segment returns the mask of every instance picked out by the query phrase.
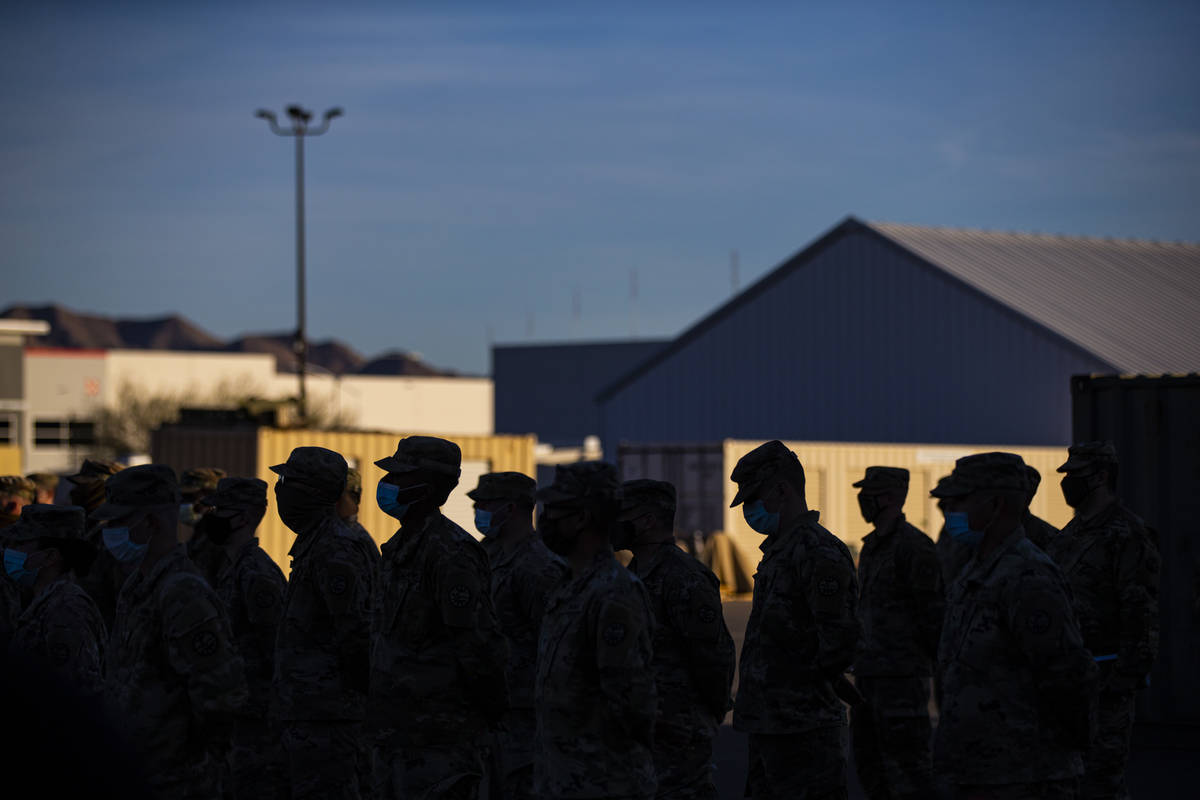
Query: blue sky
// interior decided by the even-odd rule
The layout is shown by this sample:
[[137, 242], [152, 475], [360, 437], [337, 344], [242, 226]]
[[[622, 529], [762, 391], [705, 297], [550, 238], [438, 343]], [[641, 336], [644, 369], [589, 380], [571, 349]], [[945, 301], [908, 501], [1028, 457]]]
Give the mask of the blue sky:
[[[272, 136], [252, 111], [299, 102], [319, 112], [337, 104], [347, 111], [326, 136], [307, 143], [310, 336], [341, 338], [369, 355], [391, 348], [415, 350], [439, 365], [480, 372], [488, 369], [487, 340], [514, 341], [537, 340], [673, 335], [730, 296], [730, 250], [739, 251], [743, 287], [846, 216], [932, 225], [1200, 241], [1200, 5], [1193, 3], [1006, 3], [705, 4], [691, 3], [303, 5], [239, 7], [231, 4], [10, 5], [0, 35], [7, 112], [0, 120], [0, 237], [5, 274], [0, 304], [58, 302], [78, 309], [132, 317], [181, 312], [221, 337], [294, 326], [293, 176], [291, 142]], [[630, 301], [630, 270], [637, 270], [637, 302]]]

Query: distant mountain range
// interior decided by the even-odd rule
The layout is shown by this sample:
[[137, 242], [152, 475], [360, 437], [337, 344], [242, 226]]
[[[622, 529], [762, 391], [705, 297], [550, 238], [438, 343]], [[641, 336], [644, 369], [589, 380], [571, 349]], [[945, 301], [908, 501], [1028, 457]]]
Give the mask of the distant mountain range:
[[[222, 341], [184, 317], [177, 315], [148, 319], [119, 319], [77, 312], [57, 305], [37, 306], [15, 305], [0, 312], [0, 318], [47, 321], [51, 331], [45, 336], [29, 338], [30, 345], [95, 349], [134, 349], [266, 353], [275, 356], [278, 371], [295, 373], [297, 366], [290, 332], [247, 334], [229, 341]], [[437, 376], [453, 376], [455, 372], [436, 368], [411, 353], [391, 350], [372, 359], [366, 358], [349, 346], [337, 340], [309, 342], [309, 368], [339, 374]]]

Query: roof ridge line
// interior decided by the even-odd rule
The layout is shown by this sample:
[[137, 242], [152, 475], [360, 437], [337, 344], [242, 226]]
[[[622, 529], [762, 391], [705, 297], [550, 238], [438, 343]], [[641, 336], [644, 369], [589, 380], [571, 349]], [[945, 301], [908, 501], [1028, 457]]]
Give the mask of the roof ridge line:
[[1200, 241], [1176, 240], [1111, 236], [1092, 236], [1080, 234], [1058, 233], [1036, 231], [996, 230], [986, 228], [927, 225], [881, 220], [869, 220], [864, 223], [870, 227], [881, 226], [889, 226], [919, 230], [958, 233], [1008, 236], [1030, 238], [1057, 239], [1101, 243], [1116, 243], [1145, 244], [1165, 246], [1200, 247]]

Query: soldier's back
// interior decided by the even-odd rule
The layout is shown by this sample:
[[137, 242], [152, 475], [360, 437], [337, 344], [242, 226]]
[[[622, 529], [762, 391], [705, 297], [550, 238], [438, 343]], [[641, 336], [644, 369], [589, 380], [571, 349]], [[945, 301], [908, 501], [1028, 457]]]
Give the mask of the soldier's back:
[[216, 774], [203, 730], [204, 721], [231, 717], [247, 699], [242, 662], [233, 645], [227, 616], [214, 592], [187, 557], [183, 545], [178, 545], [146, 574], [136, 570], [122, 589], [108, 652], [106, 682], [108, 693], [145, 761], [150, 784], [164, 797], [210, 796], [215, 789]]
[[730, 704], [730, 690], [735, 664], [735, 648], [723, 618], [718, 580], [707, 567], [670, 541], [657, 546], [644, 561], [639, 556], [629, 565], [646, 587], [655, 621], [652, 662], [658, 699], [655, 729], [654, 752], [659, 797], [684, 798], [716, 798], [711, 772], [712, 746], [716, 731]]
[[794, 733], [846, 724], [845, 709], [832, 690], [829, 681], [851, 665], [859, 634], [857, 611], [858, 584], [853, 562], [846, 546], [818, 523], [818, 511], [808, 512], [789, 530], [770, 535], [762, 546], [764, 554], [755, 577], [754, 596], [739, 667], [739, 686], [734, 713], [734, 727], [752, 733]]
[[38, 594], [19, 619], [12, 641], [12, 648], [49, 667], [66, 683], [85, 695], [98, 696], [103, 692], [104, 655], [108, 634], [99, 611], [91, 597], [70, 578], [63, 578], [51, 584]]
[[949, 591], [939, 658], [942, 691], [941, 718], [934, 743], [939, 766], [958, 784], [1016, 784], [1071, 779], [1083, 771], [1078, 745], [1070, 743], [1072, 715], [1086, 704], [1095, 668], [1083, 645], [1070, 606], [1069, 591], [1058, 567], [1022, 534], [1008, 539], [985, 558], [972, 560]]
[[645, 799], [653, 795], [655, 782], [652, 747], [656, 693], [651, 667], [653, 618], [646, 591], [641, 582], [609, 553], [600, 555], [584, 573], [562, 585], [549, 599], [539, 644], [536, 686], [538, 725], [534, 786], [537, 797], [558, 798], [624, 797]]

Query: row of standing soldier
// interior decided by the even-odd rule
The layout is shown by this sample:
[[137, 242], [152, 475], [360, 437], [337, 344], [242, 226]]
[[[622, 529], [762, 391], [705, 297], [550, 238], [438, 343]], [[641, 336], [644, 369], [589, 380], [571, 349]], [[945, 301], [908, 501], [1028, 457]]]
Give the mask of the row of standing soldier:
[[[196, 470], [184, 475], [188, 509], [205, 508], [186, 554], [177, 537], [178, 493], [171, 470], [153, 465], [123, 471], [91, 461], [73, 480], [92, 524], [85, 528], [82, 510], [32, 505], [7, 535], [24, 563], [6, 571], [38, 595], [22, 617], [15, 643], [113, 702], [158, 797], [361, 797], [480, 797], [514, 797], [715, 797], [711, 768], [713, 737], [729, 706], [734, 656], [713, 574], [673, 544], [674, 487], [654, 480], [619, 483], [611, 465], [588, 463], [559, 468], [554, 484], [538, 493], [532, 479], [516, 473], [486, 474], [472, 492], [482, 547], [439, 512], [459, 478], [460, 454], [452, 442], [410, 436], [385, 460], [376, 502], [402, 526], [380, 553], [353, 517], [344, 458], [322, 448], [298, 448], [276, 471], [279, 516], [297, 535], [288, 582], [252, 535], [266, 508], [266, 483]], [[938, 673], [937, 769], [962, 797], [1071, 797], [1081, 774], [1084, 797], [1123, 797], [1133, 693], [1144, 680], [1156, 648], [1158, 554], [1142, 524], [1115, 501], [1116, 458], [1110, 444], [1072, 447], [1062, 488], [1078, 516], [1062, 534], [1028, 514], [1037, 474], [1010, 453], [967, 457], [934, 489], [948, 521], [938, 546], [903, 519], [907, 471], [873, 466], [857, 484], [863, 516], [872, 525], [858, 567], [805, 503], [803, 467], [785, 446], [771, 441], [742, 458], [732, 475], [748, 523], [766, 536], [742, 658], [734, 726], [750, 735], [748, 793], [755, 798], [845, 798], [845, 700], [859, 775], [870, 798], [932, 797], [936, 790], [930, 744], [929, 677]], [[107, 653], [101, 609], [118, 579], [129, 572], [116, 603]], [[87, 535], [102, 539], [108, 566], [87, 572]], [[613, 548], [634, 551], [629, 571], [613, 559]], [[86, 594], [67, 577], [73, 569], [89, 575]], [[544, 505], [535, 533], [532, 510]]]

